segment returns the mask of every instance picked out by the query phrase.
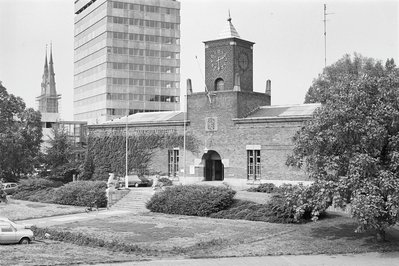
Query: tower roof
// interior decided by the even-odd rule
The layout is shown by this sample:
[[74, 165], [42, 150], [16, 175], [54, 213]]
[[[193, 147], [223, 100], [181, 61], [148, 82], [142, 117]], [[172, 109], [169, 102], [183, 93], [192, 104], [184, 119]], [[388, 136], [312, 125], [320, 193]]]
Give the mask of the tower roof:
[[49, 69], [48, 78], [49, 86], [48, 91], [49, 95], [53, 95], [53, 96], [57, 95], [56, 90], [55, 76], [53, 62], [52, 48], [52, 44], [51, 44], [50, 48], [50, 52]]
[[218, 37], [219, 39], [232, 38], [240, 38], [240, 37], [237, 31], [233, 25], [231, 21], [232, 21], [232, 19], [229, 11], [229, 17], [227, 20], [228, 23], [226, 24], [224, 29], [219, 33]]
[[45, 59], [44, 68], [44, 72], [47, 73], [48, 71], [48, 67], [47, 52], [47, 44], [46, 47]]

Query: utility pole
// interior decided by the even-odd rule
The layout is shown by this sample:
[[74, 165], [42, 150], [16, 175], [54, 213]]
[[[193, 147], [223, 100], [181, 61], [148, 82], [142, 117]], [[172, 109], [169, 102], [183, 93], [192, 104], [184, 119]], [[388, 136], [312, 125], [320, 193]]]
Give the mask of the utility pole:
[[326, 68], [327, 56], [327, 32], [326, 27], [327, 19], [327, 15], [334, 14], [332, 13], [327, 13], [326, 3], [325, 5], [324, 3], [324, 20], [323, 18], [324, 26], [324, 63]]
[[327, 17], [326, 8], [326, 4], [324, 4], [324, 20], [323, 18], [324, 24], [324, 58], [325, 68], [326, 66], [326, 15]]

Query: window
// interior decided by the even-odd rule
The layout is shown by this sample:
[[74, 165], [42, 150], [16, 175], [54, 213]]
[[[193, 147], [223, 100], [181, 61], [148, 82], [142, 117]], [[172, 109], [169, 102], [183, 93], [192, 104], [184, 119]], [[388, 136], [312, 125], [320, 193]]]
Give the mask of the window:
[[261, 176], [261, 156], [260, 149], [256, 149], [252, 150], [247, 150], [247, 179], [250, 180], [260, 180]]
[[178, 175], [179, 167], [179, 151], [178, 149], [168, 150], [168, 175], [171, 177], [175, 177]]
[[214, 90], [217, 91], [223, 91], [224, 89], [224, 80], [222, 78], [218, 78], [218, 80], [217, 78], [215, 82], [215, 86]]
[[1, 232], [13, 232], [13, 231], [12, 227], [8, 225], [9, 226], [5, 225], [2, 225], [1, 228]]

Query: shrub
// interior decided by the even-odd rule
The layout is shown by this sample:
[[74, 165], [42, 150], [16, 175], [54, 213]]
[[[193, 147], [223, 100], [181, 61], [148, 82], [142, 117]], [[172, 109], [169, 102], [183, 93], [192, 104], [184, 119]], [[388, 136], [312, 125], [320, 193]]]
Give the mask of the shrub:
[[261, 204], [249, 201], [236, 200], [234, 204], [229, 208], [216, 213], [211, 214], [210, 217], [214, 218], [229, 219], [234, 219], [256, 221], [268, 222], [275, 223], [294, 223], [298, 222], [294, 218], [294, 213], [290, 212], [283, 204], [284, 200], [281, 195], [273, 196], [273, 197], [269, 203], [265, 204]]
[[270, 203], [273, 207], [273, 208], [287, 217], [292, 217], [295, 221], [300, 222], [306, 220], [316, 220], [320, 217], [324, 216], [328, 205], [325, 201], [319, 201], [320, 195], [316, 195], [315, 191], [318, 191], [314, 184], [307, 186], [300, 184], [298, 185], [284, 185], [279, 188], [279, 193], [274, 197]]
[[29, 178], [31, 179], [21, 180], [20, 184], [18, 188], [12, 197], [15, 199], [26, 200], [38, 202], [52, 202], [53, 198], [53, 189], [57, 187], [62, 186], [62, 182], [54, 181], [42, 178]]
[[41, 228], [33, 227], [34, 234], [36, 238], [46, 238], [46, 235], [49, 235], [49, 238], [53, 240], [67, 242], [72, 243], [77, 245], [93, 247], [99, 247], [106, 248], [113, 251], [119, 251], [137, 254], [158, 255], [159, 251], [148, 248], [142, 248], [135, 244], [125, 243], [121, 242], [117, 240], [105, 240], [92, 235], [87, 234], [79, 232], [75, 232], [66, 230], [51, 228]]
[[107, 187], [106, 182], [100, 181], [78, 181], [69, 183], [57, 189], [55, 194], [54, 203], [69, 205], [82, 206], [92, 206], [95, 202], [98, 207], [105, 207], [107, 204], [107, 200], [105, 191]]
[[175, 186], [166, 188], [166, 190], [153, 195], [149, 202], [147, 202], [146, 207], [153, 212], [158, 212], [172, 214], [190, 215], [199, 216], [207, 216], [211, 214], [228, 208], [233, 202], [233, 198], [236, 192], [228, 188], [222, 187], [191, 185], [185, 186]]
[[277, 193], [265, 204], [260, 204], [248, 201], [236, 200], [234, 204], [229, 208], [209, 215], [214, 218], [233, 219], [238, 219], [278, 223], [300, 223], [312, 220], [313, 215], [317, 215], [317, 217], [322, 217], [325, 213], [326, 206], [319, 206], [316, 199], [313, 196], [313, 186], [306, 187], [302, 185], [284, 185], [279, 188]]
[[277, 188], [273, 183], [263, 183], [265, 184], [260, 184], [260, 185], [256, 187], [252, 187], [247, 190], [247, 191], [251, 192], [255, 192], [270, 193], [276, 192]]
[[172, 180], [169, 180], [171, 179], [164, 177], [160, 177], [162, 178], [159, 178], [158, 182], [162, 183], [162, 186], [172, 186], [173, 184]]

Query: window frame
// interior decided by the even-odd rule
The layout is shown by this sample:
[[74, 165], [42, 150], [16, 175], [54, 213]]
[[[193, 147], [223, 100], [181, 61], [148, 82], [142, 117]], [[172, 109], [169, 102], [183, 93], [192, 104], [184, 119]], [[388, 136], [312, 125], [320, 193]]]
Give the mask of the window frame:
[[180, 153], [178, 148], [173, 148], [175, 149], [168, 150], [168, 176], [170, 177], [174, 177], [178, 176], [179, 170]]
[[251, 180], [255, 181], [261, 179], [261, 150], [260, 148], [258, 149], [247, 149], [247, 180]]

